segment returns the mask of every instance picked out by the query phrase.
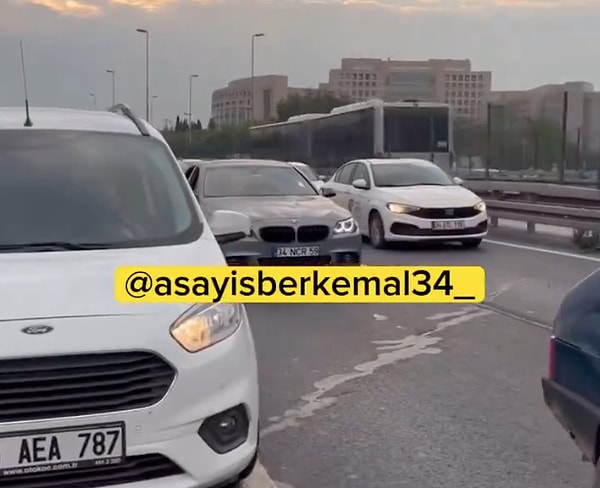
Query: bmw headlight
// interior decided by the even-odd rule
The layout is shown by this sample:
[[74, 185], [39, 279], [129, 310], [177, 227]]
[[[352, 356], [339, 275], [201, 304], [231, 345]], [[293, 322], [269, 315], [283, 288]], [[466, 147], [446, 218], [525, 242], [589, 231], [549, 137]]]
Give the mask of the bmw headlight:
[[333, 232], [335, 234], [339, 234], [354, 233], [358, 230], [358, 226], [356, 221], [352, 217], [344, 220], [338, 221], [335, 226]]
[[484, 201], [480, 201], [473, 207], [480, 212], [482, 212], [486, 211], [486, 205]]
[[241, 304], [225, 303], [210, 304], [199, 304], [192, 307], [176, 321], [170, 327], [171, 336], [188, 352], [194, 353], [207, 348], [231, 336], [239, 327], [243, 319], [243, 310]]
[[387, 203], [386, 206], [389, 211], [396, 214], [404, 214], [412, 212], [419, 210], [419, 207], [414, 206], [400, 203]]

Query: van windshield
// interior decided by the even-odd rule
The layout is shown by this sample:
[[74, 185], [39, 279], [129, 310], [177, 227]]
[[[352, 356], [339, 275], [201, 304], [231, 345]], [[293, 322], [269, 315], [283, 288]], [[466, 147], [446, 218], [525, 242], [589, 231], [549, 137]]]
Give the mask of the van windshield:
[[39, 250], [122, 248], [184, 244], [196, 240], [202, 235], [203, 227], [185, 180], [168, 148], [159, 140], [138, 135], [77, 131], [20, 129], [0, 131], [0, 252], [12, 252], [26, 249]]

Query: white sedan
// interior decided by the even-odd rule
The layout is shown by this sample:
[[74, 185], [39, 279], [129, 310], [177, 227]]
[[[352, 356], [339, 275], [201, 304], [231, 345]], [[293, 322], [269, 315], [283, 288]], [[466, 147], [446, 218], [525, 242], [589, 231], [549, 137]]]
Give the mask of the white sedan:
[[361, 234], [368, 237], [375, 248], [383, 248], [389, 241], [458, 241], [468, 248], [476, 248], [487, 234], [488, 218], [485, 203], [475, 194], [461, 185], [462, 181], [457, 178], [452, 178], [436, 165], [426, 160], [414, 159], [370, 159], [351, 161], [342, 165], [321, 189], [322, 194], [329, 196], [339, 205], [350, 210], [359, 225]]
[[302, 174], [305, 178], [309, 180], [312, 185], [319, 191], [322, 187], [324, 178], [320, 176], [308, 165], [304, 163], [300, 162], [289, 162], [289, 164]]

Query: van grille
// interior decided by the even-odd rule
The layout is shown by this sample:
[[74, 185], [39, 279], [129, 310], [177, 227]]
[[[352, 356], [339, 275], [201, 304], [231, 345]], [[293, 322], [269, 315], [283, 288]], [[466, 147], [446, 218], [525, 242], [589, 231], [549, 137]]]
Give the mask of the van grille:
[[175, 369], [161, 358], [149, 352], [120, 352], [112, 353], [56, 356], [0, 360], [0, 422], [12, 422], [104, 413], [145, 407], [155, 404], [165, 396], [175, 377]]
[[183, 470], [166, 457], [156, 454], [127, 457], [123, 463], [112, 466], [98, 466], [72, 470], [45, 471], [40, 473], [28, 474], [17, 476], [6, 476], [0, 477], [0, 486], [6, 486], [12, 488], [92, 488], [146, 481], [182, 474]]

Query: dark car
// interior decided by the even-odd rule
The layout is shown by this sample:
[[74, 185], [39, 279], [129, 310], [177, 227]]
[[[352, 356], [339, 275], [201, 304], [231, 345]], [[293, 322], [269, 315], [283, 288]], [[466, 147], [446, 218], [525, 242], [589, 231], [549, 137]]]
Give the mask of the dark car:
[[550, 345], [549, 370], [548, 377], [542, 379], [542, 384], [545, 403], [559, 422], [568, 432], [575, 443], [581, 451], [585, 460], [594, 463], [596, 474], [593, 488], [600, 488], [600, 464], [598, 460], [600, 453], [600, 269], [577, 284], [565, 297], [555, 318]]

